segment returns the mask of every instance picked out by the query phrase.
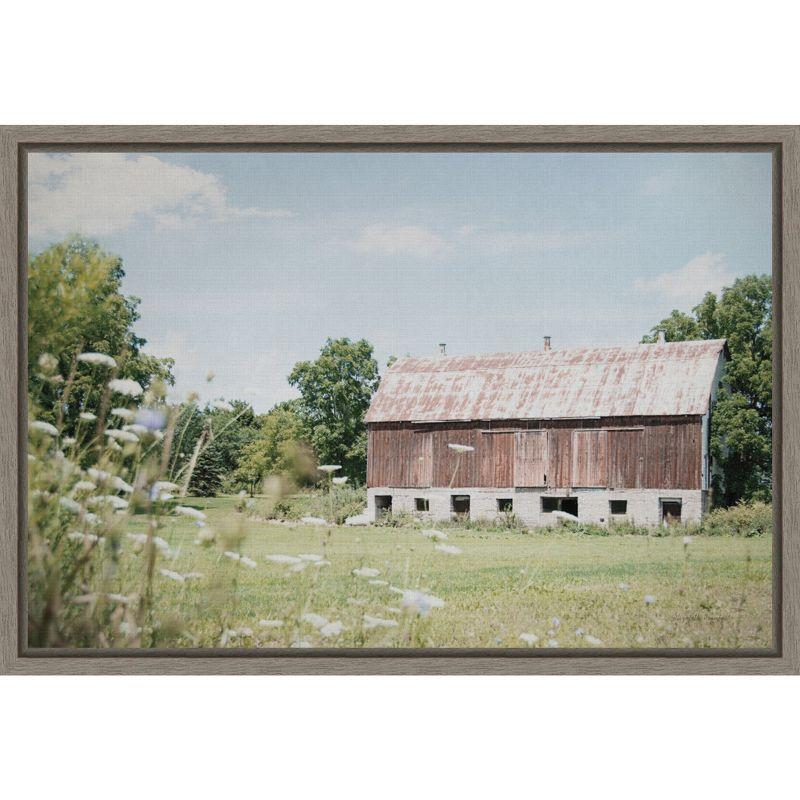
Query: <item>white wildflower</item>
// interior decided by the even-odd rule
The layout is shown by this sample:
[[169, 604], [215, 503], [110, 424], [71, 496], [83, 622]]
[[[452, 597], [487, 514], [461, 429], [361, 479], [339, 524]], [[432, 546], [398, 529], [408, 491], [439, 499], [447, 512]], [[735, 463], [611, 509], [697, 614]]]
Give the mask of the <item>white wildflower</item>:
[[435, 541], [443, 540], [447, 540], [448, 537], [446, 533], [433, 529], [425, 529], [421, 531], [422, 536], [429, 538]]
[[317, 470], [330, 474], [341, 469], [341, 465], [333, 465], [328, 464], [324, 465], [319, 465]]
[[81, 420], [89, 422], [96, 421], [98, 417], [94, 413], [90, 412], [80, 412], [79, 417]]
[[301, 524], [312, 525], [318, 525], [327, 526], [328, 524], [326, 520], [320, 517], [312, 516], [305, 516], [300, 519]]
[[69, 447], [75, 445], [77, 441], [74, 437], [64, 437], [62, 440], [62, 444], [65, 446]]
[[37, 460], [36, 456], [28, 452], [27, 457], [28, 462], [33, 462], [37, 461]]
[[324, 625], [319, 629], [320, 635], [326, 638], [338, 636], [341, 634], [344, 629], [343, 623], [340, 621], [333, 621]]
[[135, 398], [141, 396], [143, 392], [141, 385], [136, 381], [129, 379], [113, 379], [108, 382], [108, 388], [119, 394]]
[[683, 537], [683, 545], [686, 546], [690, 545], [692, 542], [692, 537], [688, 535], [687, 535]]
[[204, 521], [206, 520], [206, 516], [201, 510], [186, 506], [175, 506], [173, 511], [177, 514], [189, 517], [197, 520]]
[[120, 510], [125, 509], [129, 506], [129, 502], [115, 495], [103, 495], [90, 498], [87, 502], [90, 506], [109, 505], [115, 509]]
[[41, 370], [47, 374], [55, 372], [58, 367], [58, 360], [51, 353], [42, 353], [38, 360], [38, 364]]
[[291, 573], [298, 573], [304, 571], [308, 567], [311, 562], [301, 562], [291, 565], [289, 569]]
[[213, 400], [210, 404], [211, 407], [215, 409], [227, 412], [232, 412], [234, 409], [232, 405], [222, 400]]
[[284, 624], [283, 620], [262, 619], [258, 621], [258, 625], [263, 628], [275, 628], [282, 627]]
[[189, 579], [199, 579], [203, 577], [203, 573], [193, 571], [193, 572], [184, 573], [183, 577], [188, 580]]
[[84, 522], [88, 524], [93, 526], [97, 526], [102, 524], [102, 520], [99, 516], [95, 514], [90, 512], [86, 512], [83, 517]]
[[328, 624], [329, 620], [325, 617], [318, 614], [308, 612], [302, 615], [300, 619], [318, 629], [319, 629]]
[[546, 647], [551, 648], [558, 648], [559, 644], [557, 640], [552, 638], [549, 638], [546, 644]]
[[395, 607], [387, 606], [387, 611], [394, 614], [398, 614], [402, 613], [402, 609], [400, 608]]
[[342, 477], [333, 477], [332, 481], [334, 485], [343, 485], [347, 483], [348, 479], [349, 478], [344, 476]]
[[67, 534], [67, 538], [72, 541], [94, 543], [98, 542], [100, 537], [94, 534], [88, 533], [79, 532], [71, 532]]
[[388, 585], [388, 581], [379, 579], [373, 579], [368, 581], [369, 585], [380, 586], [384, 586]]
[[199, 532], [196, 539], [194, 540], [194, 544], [205, 546], [212, 544], [216, 538], [214, 531], [204, 525]]
[[389, 620], [365, 614], [363, 616], [363, 627], [368, 630], [380, 627], [392, 628], [398, 626], [398, 622], [395, 620]]
[[110, 480], [112, 477], [111, 473], [93, 467], [87, 468], [87, 473], [92, 479], [98, 483], [103, 483]]
[[117, 593], [107, 593], [107, 599], [113, 602], [121, 604], [126, 605], [130, 603], [130, 598], [125, 595]]
[[448, 554], [457, 555], [461, 554], [463, 552], [460, 548], [453, 545], [441, 544], [437, 544], [434, 549]]
[[303, 561], [314, 562], [319, 562], [323, 560], [323, 556], [316, 554], [298, 554], [298, 558]]
[[251, 568], [255, 568], [257, 565], [256, 561], [249, 557], [242, 555], [240, 561], [243, 564]]
[[73, 487], [73, 492], [79, 492], [92, 491], [97, 488], [93, 482], [85, 480], [79, 480]]
[[106, 445], [107, 448], [113, 451], [122, 452], [123, 448], [115, 441], [112, 439], [108, 439]]
[[244, 626], [238, 630], [240, 636], [245, 637], [253, 637], [253, 631], [250, 627]]
[[622, 582], [618, 584], [618, 589], [622, 591], [626, 591], [631, 587], [627, 584], [628, 583]]
[[223, 555], [228, 558], [235, 561], [239, 561], [241, 558], [241, 554], [237, 552], [233, 551], [225, 551]]
[[592, 635], [587, 634], [584, 639], [589, 645], [596, 646], [600, 646], [603, 644], [600, 639]]
[[122, 419], [127, 422], [131, 422], [135, 417], [135, 412], [129, 409], [121, 407], [112, 408], [110, 412], [111, 415], [116, 416]]
[[65, 497], [61, 497], [59, 500], [59, 505], [66, 510], [72, 513], [77, 514], [81, 512], [81, 507], [76, 501], [71, 498]]
[[120, 429], [107, 429], [104, 434], [117, 442], [134, 443], [134, 444], [139, 442], [139, 438], [132, 432]]
[[312, 648], [313, 646], [312, 642], [307, 639], [297, 636], [293, 641], [290, 646], [292, 648]]
[[58, 431], [53, 424], [38, 420], [34, 420], [29, 425], [29, 429], [54, 437], [58, 435]]
[[183, 575], [179, 573], [172, 570], [166, 569], [159, 569], [160, 574], [177, 582], [184, 583], [185, 579]]
[[128, 432], [135, 434], [138, 437], [148, 434], [149, 429], [144, 425], [133, 423], [135, 424], [127, 424], [123, 426], [122, 430]]
[[390, 587], [391, 591], [401, 594], [403, 607], [415, 610], [422, 616], [426, 616], [429, 611], [434, 608], [442, 608], [445, 604], [443, 600], [433, 595], [429, 595], [422, 591], [414, 589], [399, 589], [395, 587]]
[[281, 564], [297, 564], [301, 563], [301, 559], [297, 557], [288, 555], [276, 554], [265, 556], [266, 560]]
[[110, 482], [111, 486], [119, 491], [122, 491], [128, 493], [132, 493], [134, 490], [133, 486], [127, 483], [118, 476], [113, 476]]
[[538, 641], [539, 637], [532, 633], [523, 633], [519, 635], [519, 639], [525, 642], [526, 644], [531, 645], [535, 644]]
[[649, 594], [644, 596], [644, 603], [647, 605], [651, 605], [655, 603], [655, 597]]
[[118, 365], [113, 357], [105, 354], [94, 352], [86, 352], [78, 355], [76, 360], [98, 366], [104, 366], [110, 368], [114, 368]]
[[381, 571], [375, 568], [367, 567], [362, 567], [352, 570], [353, 574], [357, 576], [362, 577], [370, 578], [378, 576]]

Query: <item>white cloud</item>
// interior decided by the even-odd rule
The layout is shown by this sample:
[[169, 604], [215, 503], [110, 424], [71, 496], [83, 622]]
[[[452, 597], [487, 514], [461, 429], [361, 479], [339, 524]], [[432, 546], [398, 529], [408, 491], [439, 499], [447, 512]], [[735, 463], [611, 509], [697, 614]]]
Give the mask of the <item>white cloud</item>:
[[410, 255], [424, 258], [438, 256], [451, 252], [454, 248], [445, 239], [422, 226], [393, 226], [382, 224], [375, 224], [364, 227], [358, 236], [350, 245], [360, 252], [371, 253], [386, 256]]
[[694, 258], [684, 265], [672, 271], [662, 273], [651, 279], [637, 279], [634, 286], [638, 291], [655, 294], [671, 300], [689, 302], [695, 304], [708, 292], [719, 293], [723, 287], [731, 285], [736, 277], [730, 268], [723, 254], [708, 252]]
[[237, 218], [272, 219], [292, 216], [291, 212], [284, 209], [239, 208], [230, 204], [225, 187], [217, 176], [180, 165], [170, 164], [155, 156], [118, 153], [76, 153], [64, 155], [31, 153], [28, 160], [29, 210], [28, 226], [31, 234], [61, 236], [74, 232], [97, 236], [106, 235], [128, 227], [141, 218], [149, 218], [162, 227], [178, 228], [208, 220], [222, 222]]

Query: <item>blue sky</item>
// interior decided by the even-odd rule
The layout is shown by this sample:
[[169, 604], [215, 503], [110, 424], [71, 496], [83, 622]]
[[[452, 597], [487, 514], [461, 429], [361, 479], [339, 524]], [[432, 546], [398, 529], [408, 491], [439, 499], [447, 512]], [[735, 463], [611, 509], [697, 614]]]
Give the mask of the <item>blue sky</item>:
[[740, 275], [771, 271], [771, 159], [768, 153], [259, 153], [36, 154], [29, 158], [29, 244], [32, 253], [75, 231], [93, 237], [125, 260], [125, 292], [142, 298], [137, 332], [148, 340], [148, 351], [176, 358], [177, 397], [197, 389], [203, 397], [243, 398], [260, 411], [295, 394], [285, 380], [295, 361], [314, 358], [326, 337], [366, 338], [373, 343], [381, 368], [390, 354], [435, 355], [439, 341], [453, 354], [538, 349], [545, 334], [553, 336], [553, 347], [634, 343], [672, 308], [691, 309], [707, 290], [717, 291]]

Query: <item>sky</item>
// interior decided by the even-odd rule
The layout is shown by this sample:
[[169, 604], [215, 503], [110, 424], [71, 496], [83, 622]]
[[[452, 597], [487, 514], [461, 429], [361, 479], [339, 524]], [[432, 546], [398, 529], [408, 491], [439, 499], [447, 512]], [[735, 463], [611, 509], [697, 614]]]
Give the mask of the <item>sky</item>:
[[136, 332], [147, 340], [146, 351], [176, 359], [175, 399], [197, 390], [203, 399], [245, 399], [260, 413], [297, 394], [285, 381], [295, 362], [315, 358], [327, 337], [367, 338], [383, 371], [389, 355], [435, 356], [442, 341], [452, 355], [540, 349], [543, 335], [551, 335], [554, 348], [634, 344], [673, 308], [689, 311], [709, 291], [718, 291], [741, 275], [771, 273], [771, 156], [767, 153], [524, 153], [320, 152], [50, 153], [29, 154], [29, 251], [33, 254], [75, 232], [92, 238], [124, 260], [123, 292], [142, 298]]

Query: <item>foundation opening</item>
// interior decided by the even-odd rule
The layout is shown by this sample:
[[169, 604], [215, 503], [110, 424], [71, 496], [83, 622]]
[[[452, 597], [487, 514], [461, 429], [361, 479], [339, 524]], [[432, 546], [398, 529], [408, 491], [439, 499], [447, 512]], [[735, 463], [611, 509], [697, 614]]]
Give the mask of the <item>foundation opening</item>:
[[497, 498], [497, 508], [498, 512], [503, 513], [509, 513], [513, 512], [513, 498]]
[[609, 503], [610, 515], [627, 515], [627, 500], [610, 500]]
[[469, 518], [470, 510], [470, 495], [451, 495], [451, 510], [454, 516], [458, 518]]
[[429, 498], [419, 498], [415, 498], [415, 510], [418, 512], [429, 512]]
[[542, 513], [551, 513], [557, 511], [562, 511], [577, 517], [578, 515], [578, 497], [549, 497], [543, 496], [541, 499], [541, 509]]
[[375, 505], [376, 517], [381, 517], [390, 515], [392, 511], [392, 495], [376, 495], [374, 499]]
[[681, 523], [682, 501], [679, 499], [662, 499], [660, 500], [661, 508], [661, 519], [662, 525], [666, 526]]

